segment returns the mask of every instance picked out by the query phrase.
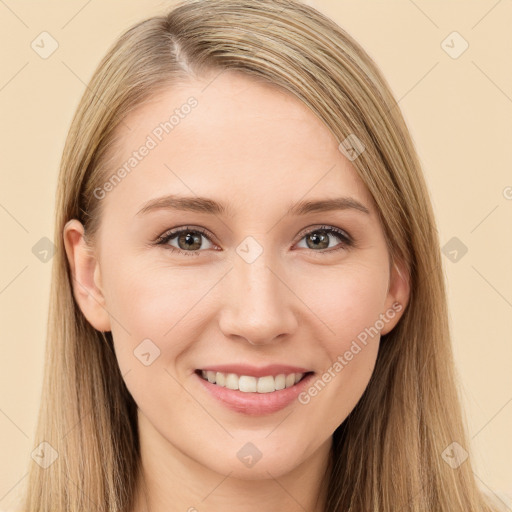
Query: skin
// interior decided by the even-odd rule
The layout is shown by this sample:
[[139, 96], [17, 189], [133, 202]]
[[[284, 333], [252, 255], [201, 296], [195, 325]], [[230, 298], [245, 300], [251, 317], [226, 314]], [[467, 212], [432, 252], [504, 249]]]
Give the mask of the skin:
[[[360, 399], [374, 369], [380, 338], [376, 335], [308, 404], [296, 402], [270, 415], [250, 416], [228, 409], [206, 393], [193, 371], [209, 364], [246, 363], [260, 366], [277, 362], [309, 368], [319, 376], [350, 348], [352, 341], [398, 301], [404, 308], [381, 329], [381, 335], [390, 331], [399, 320], [409, 297], [409, 284], [391, 263], [373, 199], [327, 128], [305, 105], [289, 94], [230, 70], [214, 78], [197, 79], [165, 90], [130, 114], [121, 128], [115, 159], [120, 167], [156, 127], [193, 94], [199, 103], [102, 201], [103, 211], [99, 230], [92, 251], [84, 243], [82, 226], [76, 219], [67, 223], [63, 234], [74, 281], [74, 294], [83, 313], [96, 330], [112, 331], [117, 359], [127, 386], [138, 406], [140, 437], [147, 498], [138, 487], [133, 512], [245, 510], [250, 511], [322, 511], [325, 501], [324, 475], [334, 430], [341, 424]], [[230, 206], [233, 216], [162, 209], [136, 215], [150, 199], [168, 194], [209, 197]], [[287, 207], [303, 199], [325, 199], [349, 195], [368, 207], [369, 215], [353, 209], [286, 217]], [[178, 254], [167, 247], [187, 249], [176, 237], [165, 246], [150, 243], [167, 230], [187, 226], [205, 228], [211, 240], [197, 233], [196, 255]], [[323, 224], [345, 230], [357, 243], [348, 249], [334, 233], [320, 248], [306, 242]], [[147, 367], [134, 356], [134, 349], [147, 337], [160, 349], [160, 355]], [[235, 250], [250, 235], [264, 250], [250, 265]], [[238, 460], [237, 453], [248, 441], [256, 445], [263, 457], [250, 468]]]

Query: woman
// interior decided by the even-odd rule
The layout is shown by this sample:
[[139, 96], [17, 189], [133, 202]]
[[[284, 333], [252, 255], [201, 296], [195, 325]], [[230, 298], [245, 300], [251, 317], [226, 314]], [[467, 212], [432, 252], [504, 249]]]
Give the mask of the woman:
[[438, 238], [428, 193], [408, 130], [384, 78], [364, 50], [342, 28], [309, 6], [286, 0], [193, 0], [174, 7], [168, 15], [142, 21], [122, 35], [99, 65], [76, 112], [64, 150], [57, 196], [56, 239], [44, 390], [37, 431], [41, 461], [32, 464], [23, 510], [32, 511], [288, 510], [337, 511], [499, 511], [479, 489], [474, 479], [455, 381]]

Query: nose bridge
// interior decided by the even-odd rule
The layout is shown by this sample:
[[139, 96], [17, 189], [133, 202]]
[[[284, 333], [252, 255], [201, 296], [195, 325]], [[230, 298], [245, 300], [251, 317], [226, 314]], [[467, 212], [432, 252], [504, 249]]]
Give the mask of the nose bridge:
[[266, 250], [253, 238], [249, 237], [237, 247], [232, 270], [229, 274], [227, 291], [222, 307], [221, 322], [220, 326], [226, 336], [239, 336], [254, 344], [263, 344], [272, 342], [278, 336], [291, 333], [295, 326], [295, 319], [290, 301], [292, 294], [281, 280], [278, 261], [272, 256], [271, 250]]

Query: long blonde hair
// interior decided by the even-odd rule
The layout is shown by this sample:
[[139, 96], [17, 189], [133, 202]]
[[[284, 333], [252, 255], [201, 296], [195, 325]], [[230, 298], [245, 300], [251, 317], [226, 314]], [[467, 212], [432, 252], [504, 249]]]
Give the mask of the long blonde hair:
[[140, 454], [135, 404], [124, 383], [114, 353], [111, 334], [98, 332], [88, 323], [74, 300], [71, 275], [61, 235], [67, 220], [79, 218], [91, 240], [101, 220], [100, 204], [93, 191], [105, 181], [109, 152], [115, 145], [115, 130], [128, 113], [159, 91], [206, 71], [238, 70], [258, 80], [279, 86], [304, 102], [340, 142], [355, 134], [366, 148], [352, 163], [376, 202], [392, 259], [403, 263], [410, 279], [411, 295], [405, 312], [394, 330], [383, 336], [374, 372], [360, 402], [334, 433], [326, 512], [412, 511], [487, 512], [497, 509], [476, 485], [470, 458], [454, 468], [442, 457], [454, 442], [469, 451], [464, 419], [456, 385], [439, 243], [431, 204], [418, 159], [401, 112], [377, 66], [354, 39], [330, 19], [311, 7], [293, 0], [189, 0], [174, 6], [167, 15], [152, 17], [131, 27], [117, 40], [97, 68], [77, 108], [63, 152], [56, 201], [55, 245], [43, 389], [35, 445], [45, 441], [55, 449], [59, 457], [46, 469], [32, 462], [22, 509], [27, 512], [79, 512], [93, 511], [128, 512], [134, 504], [134, 488], [140, 474]]

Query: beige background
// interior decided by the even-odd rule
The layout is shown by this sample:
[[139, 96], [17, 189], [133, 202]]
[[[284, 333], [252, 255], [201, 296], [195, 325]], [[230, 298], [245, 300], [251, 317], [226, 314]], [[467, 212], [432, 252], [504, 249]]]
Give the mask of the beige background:
[[[413, 135], [431, 192], [442, 246], [455, 236], [469, 251], [455, 262], [443, 257], [449, 293], [452, 333], [477, 478], [488, 491], [512, 494], [512, 346], [511, 341], [512, 319], [512, 66], [511, 2], [491, 0], [478, 2], [409, 0], [381, 1], [316, 0], [308, 2], [333, 18], [361, 43], [381, 68], [393, 90]], [[170, 2], [156, 1], [1, 1], [0, 6], [0, 42], [3, 49], [0, 68], [1, 146], [0, 222], [2, 238], [0, 277], [1, 344], [0, 379], [0, 510], [11, 507], [26, 477], [41, 386], [51, 263], [40, 261], [31, 250], [42, 237], [53, 238], [53, 209], [59, 160], [71, 118], [91, 74], [112, 41], [131, 24], [150, 15], [164, 12]], [[54, 54], [43, 60], [30, 46], [46, 30], [60, 45]], [[462, 48], [463, 41], [452, 35], [442, 43], [455, 30], [470, 46], [457, 59], [450, 56]]]

